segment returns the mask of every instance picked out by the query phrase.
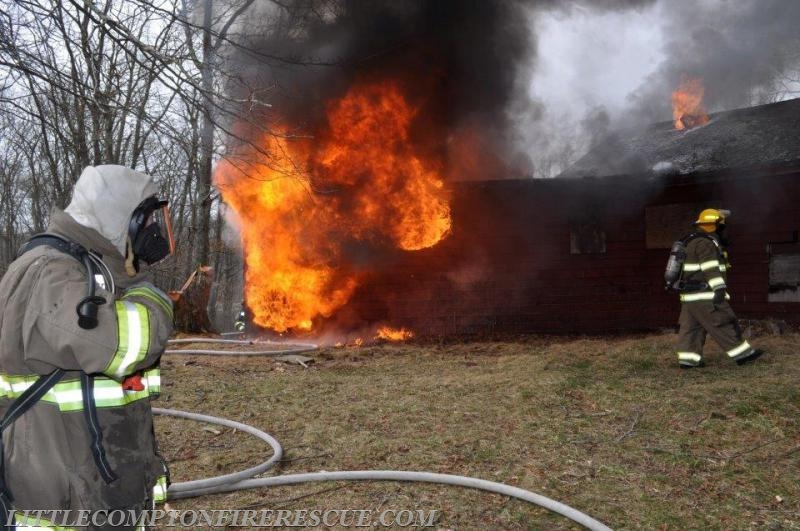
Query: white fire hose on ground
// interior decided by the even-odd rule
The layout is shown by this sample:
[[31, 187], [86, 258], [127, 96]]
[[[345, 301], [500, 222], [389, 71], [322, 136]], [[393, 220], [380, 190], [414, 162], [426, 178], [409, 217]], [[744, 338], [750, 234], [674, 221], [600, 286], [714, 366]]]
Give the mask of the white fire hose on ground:
[[[273, 449], [273, 456], [256, 466], [240, 471], [210, 478], [174, 483], [168, 488], [168, 499], [180, 499], [246, 489], [282, 486], [306, 483], [333, 481], [378, 481], [419, 482], [450, 485], [476, 489], [516, 498], [534, 504], [565, 517], [593, 531], [611, 531], [609, 527], [572, 507], [533, 492], [505, 484], [470, 477], [429, 472], [409, 471], [373, 470], [305, 473], [259, 478], [254, 477], [274, 467], [282, 459], [283, 451], [279, 442], [267, 433], [246, 424], [212, 416], [170, 409], [152, 408], [155, 414], [209, 423], [231, 428], [251, 434], [267, 443]], [[234, 355], [247, 355], [278, 356], [298, 354], [319, 348], [312, 344], [285, 343], [199, 338], [169, 340], [169, 344], [186, 343], [220, 343], [258, 346], [265, 345], [282, 349], [246, 352], [222, 350], [166, 350], [165, 354]]]

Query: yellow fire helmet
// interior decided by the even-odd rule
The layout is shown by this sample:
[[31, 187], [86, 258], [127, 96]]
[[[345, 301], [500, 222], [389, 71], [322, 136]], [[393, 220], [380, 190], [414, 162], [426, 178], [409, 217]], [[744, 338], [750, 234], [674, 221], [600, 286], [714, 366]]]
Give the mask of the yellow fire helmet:
[[696, 225], [707, 224], [711, 224], [718, 225], [716, 224], [724, 225], [726, 221], [726, 218], [730, 216], [731, 212], [727, 210], [708, 208], [699, 213], [697, 220], [693, 223]]

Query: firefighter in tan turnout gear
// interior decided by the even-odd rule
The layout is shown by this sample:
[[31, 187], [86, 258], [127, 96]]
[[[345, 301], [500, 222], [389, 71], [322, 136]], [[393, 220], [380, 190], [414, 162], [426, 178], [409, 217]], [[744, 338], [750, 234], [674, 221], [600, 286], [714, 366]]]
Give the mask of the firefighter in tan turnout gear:
[[[160, 390], [158, 363], [172, 329], [172, 304], [167, 295], [147, 281], [144, 265], [159, 262], [174, 250], [166, 202], [157, 200], [157, 189], [151, 177], [121, 166], [86, 167], [75, 185], [72, 199], [66, 210], [53, 210], [47, 232], [26, 242], [0, 282], [0, 384], [2, 388], [2, 460], [0, 500], [3, 506], [4, 528], [31, 526], [48, 529], [63, 529], [86, 523], [90, 529], [111, 528], [104, 516], [114, 511], [137, 515], [166, 497], [166, 467], [157, 453], [150, 401]], [[137, 521], [127, 522], [122, 528], [136, 528]]]
[[681, 311], [679, 320], [678, 361], [681, 368], [693, 368], [703, 365], [702, 352], [707, 333], [726, 351], [728, 357], [741, 365], [755, 360], [763, 353], [753, 348], [742, 336], [737, 319], [728, 301], [730, 297], [727, 292], [726, 277], [730, 267], [723, 237], [726, 219], [730, 212], [716, 209], [704, 209], [693, 224], [699, 229], [682, 240], [686, 242], [686, 255], [681, 278]]

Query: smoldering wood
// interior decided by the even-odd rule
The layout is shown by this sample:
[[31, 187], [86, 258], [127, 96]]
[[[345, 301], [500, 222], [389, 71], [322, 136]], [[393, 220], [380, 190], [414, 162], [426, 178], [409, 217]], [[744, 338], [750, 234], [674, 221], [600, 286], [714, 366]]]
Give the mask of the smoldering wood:
[[199, 266], [191, 274], [180, 290], [170, 292], [169, 294], [174, 304], [174, 325], [176, 331], [188, 333], [211, 333], [215, 332], [208, 313], [209, 302], [214, 279], [213, 268], [206, 266]]

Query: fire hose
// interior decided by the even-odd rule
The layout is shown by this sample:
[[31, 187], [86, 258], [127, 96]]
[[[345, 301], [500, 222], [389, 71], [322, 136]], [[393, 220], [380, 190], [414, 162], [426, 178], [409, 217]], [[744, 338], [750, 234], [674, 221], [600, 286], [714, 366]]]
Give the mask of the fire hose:
[[[539, 494], [506, 484], [471, 477], [418, 471], [368, 470], [331, 472], [327, 471], [256, 478], [276, 465], [284, 454], [279, 442], [267, 433], [248, 425], [223, 418], [171, 409], [153, 408], [155, 414], [214, 424], [246, 432], [265, 442], [272, 448], [273, 454], [269, 459], [253, 467], [240, 471], [214, 477], [171, 484], [168, 490], [168, 499], [180, 499], [247, 489], [332, 481], [385, 481], [434, 483], [476, 489], [516, 498], [538, 506], [565, 517], [593, 531], [610, 531], [609, 527], [589, 516], [569, 506]], [[311, 344], [289, 344], [274, 342], [197, 338], [169, 340], [169, 344], [190, 343], [218, 343], [248, 345], [269, 345], [271, 350], [245, 352], [222, 350], [166, 350], [164, 354], [235, 355], [255, 355], [274, 356], [294, 354], [316, 350], [318, 346]]]

